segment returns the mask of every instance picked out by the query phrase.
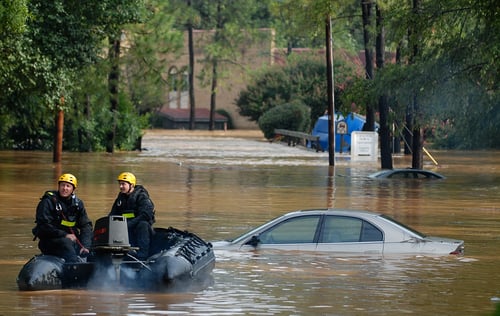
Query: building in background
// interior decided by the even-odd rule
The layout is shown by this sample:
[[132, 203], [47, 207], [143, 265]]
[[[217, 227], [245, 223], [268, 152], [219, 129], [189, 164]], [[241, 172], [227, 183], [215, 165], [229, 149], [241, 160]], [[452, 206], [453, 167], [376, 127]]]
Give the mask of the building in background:
[[[240, 91], [246, 88], [249, 70], [254, 70], [271, 65], [273, 61], [274, 41], [274, 31], [270, 29], [261, 29], [261, 35], [259, 39], [249, 43], [244, 47], [240, 47], [238, 60], [227, 63], [219, 63], [219, 73], [224, 73], [223, 77], [218, 79], [218, 85], [216, 97], [216, 110], [221, 110], [229, 115], [232, 127], [238, 129], [258, 129], [257, 124], [240, 115], [235, 102]], [[189, 110], [188, 76], [187, 72], [189, 61], [187, 38], [187, 32], [185, 38], [185, 50], [170, 68], [167, 75], [169, 84], [165, 88], [165, 102], [163, 107], [157, 112], [162, 128], [189, 128], [184, 122], [187, 118], [189, 124], [190, 108]], [[203, 49], [204, 44], [212, 40], [213, 31], [201, 30], [193, 30], [193, 37], [195, 56], [194, 76], [195, 112], [195, 123], [196, 129], [208, 129], [208, 123], [210, 111], [210, 104], [211, 90], [210, 84], [203, 86], [199, 79], [201, 73], [206, 65], [202, 64], [205, 57]], [[219, 114], [215, 116], [216, 129], [227, 128], [228, 120], [223, 115]]]

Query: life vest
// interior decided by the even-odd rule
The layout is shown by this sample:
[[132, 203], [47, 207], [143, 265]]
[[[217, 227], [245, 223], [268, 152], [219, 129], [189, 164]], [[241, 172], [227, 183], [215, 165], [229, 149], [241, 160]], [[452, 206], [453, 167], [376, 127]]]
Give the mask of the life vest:
[[[73, 194], [71, 197], [71, 202], [70, 206], [65, 203], [60, 201], [58, 197], [57, 191], [47, 191], [41, 199], [48, 198], [54, 203], [54, 207], [57, 215], [60, 219], [59, 225], [65, 228], [72, 229], [76, 225], [76, 221], [80, 212], [80, 199]], [[63, 203], [67, 205], [63, 206]]]

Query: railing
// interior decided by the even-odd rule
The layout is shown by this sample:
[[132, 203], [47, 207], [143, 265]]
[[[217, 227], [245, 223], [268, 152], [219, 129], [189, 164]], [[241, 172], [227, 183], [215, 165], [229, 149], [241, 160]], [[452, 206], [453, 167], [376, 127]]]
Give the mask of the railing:
[[310, 141], [311, 145], [311, 148], [316, 148], [316, 152], [323, 151], [325, 150], [322, 147], [319, 142], [319, 136], [317, 136], [301, 132], [282, 129], [275, 129], [275, 139], [282, 139], [288, 143], [288, 146], [294, 146], [298, 144], [300, 145], [307, 146], [307, 141]]

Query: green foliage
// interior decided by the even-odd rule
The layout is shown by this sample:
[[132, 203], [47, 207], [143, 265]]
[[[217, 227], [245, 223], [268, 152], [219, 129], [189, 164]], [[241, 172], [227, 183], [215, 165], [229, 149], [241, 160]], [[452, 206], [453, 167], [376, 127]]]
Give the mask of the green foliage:
[[259, 126], [268, 140], [275, 136], [274, 129], [284, 129], [308, 133], [311, 125], [310, 113], [310, 108], [299, 100], [295, 100], [288, 103], [282, 104], [274, 107], [263, 114], [258, 121]]
[[[0, 2], [0, 148], [50, 149], [53, 142], [54, 116], [61, 107], [65, 112], [65, 150], [103, 150], [111, 128], [116, 128], [116, 146], [121, 149], [130, 148], [140, 135], [140, 129], [147, 126], [148, 113], [163, 104], [163, 92], [167, 83], [166, 71], [184, 44], [182, 33], [188, 20], [197, 28], [219, 29], [204, 48], [205, 57], [201, 79], [205, 85], [211, 82], [214, 65], [219, 79], [230, 78], [224, 64], [237, 64], [242, 51], [237, 50], [254, 36], [250, 30], [256, 26], [275, 27], [278, 47], [324, 47], [324, 26], [328, 13], [332, 18], [334, 47], [355, 52], [361, 45], [361, 26], [359, 1], [300, 0], [266, 1], [192, 1], [189, 9], [184, 0], [101, 0], [75, 1], [12, 0]], [[374, 80], [358, 79], [341, 59], [335, 59], [335, 110], [348, 111], [351, 103], [375, 106], [379, 96], [386, 95], [391, 102], [391, 119], [401, 121], [409, 111], [413, 115], [415, 124], [432, 131], [433, 144], [448, 148], [500, 148], [497, 132], [500, 124], [499, 74], [500, 70], [500, 23], [498, 6], [495, 1], [467, 0], [421, 0], [419, 10], [412, 10], [412, 2], [391, 0], [376, 3], [383, 13], [386, 31], [386, 47], [393, 52], [399, 46], [402, 58], [399, 66], [387, 63], [383, 70], [377, 71]], [[327, 100], [324, 58], [315, 59], [291, 53], [285, 66], [273, 66], [258, 72], [236, 101], [241, 114], [256, 122], [269, 110], [281, 105], [298, 101], [310, 107], [311, 122], [324, 112]], [[101, 62], [107, 44], [106, 37], [120, 35], [123, 29], [128, 34], [123, 46], [119, 92], [119, 109], [115, 114], [109, 111], [109, 91], [107, 87], [108, 64]], [[419, 107], [410, 108], [414, 99]]]
[[60, 97], [64, 95], [66, 100], [71, 100], [71, 96], [68, 92], [68, 88], [72, 86], [71, 75], [64, 69], [53, 70], [51, 60], [42, 55], [38, 54], [34, 48], [27, 46], [10, 46], [19, 48], [15, 53], [17, 58], [11, 64], [10, 72], [6, 73], [5, 81], [0, 82], [4, 90], [0, 95], [0, 102], [2, 106], [0, 110], [0, 115], [4, 124], [0, 130], [0, 148], [37, 149], [45, 150], [52, 148], [54, 136], [50, 134], [53, 130], [54, 117], [57, 108], [61, 107]]
[[136, 149], [136, 142], [142, 135], [142, 130], [148, 127], [148, 121], [149, 115], [139, 115], [132, 103], [128, 101], [128, 95], [120, 94], [120, 109], [114, 113], [109, 110], [107, 99], [101, 100], [94, 98], [90, 98], [90, 107], [93, 115], [90, 117], [83, 116], [78, 107], [67, 113], [65, 120], [65, 128], [64, 133], [65, 137], [64, 146], [64, 150], [77, 151], [101, 151], [105, 150], [107, 138], [107, 134], [112, 128], [116, 128], [116, 134], [115, 145], [117, 149], [124, 150], [132, 150]]
[[401, 64], [387, 64], [382, 70], [378, 70], [372, 83], [359, 78], [353, 80], [346, 87], [344, 102], [372, 104], [382, 95], [389, 96], [392, 121], [404, 121], [406, 115], [411, 113], [414, 125], [433, 131], [430, 136], [435, 138], [430, 140], [436, 146], [448, 148], [473, 149], [482, 148], [500, 148], [495, 134], [500, 123], [498, 87], [500, 68], [498, 61], [500, 53], [500, 23], [498, 17], [498, 8], [491, 1], [469, 0], [447, 1], [419, 1], [421, 7], [417, 10], [412, 10], [409, 2], [385, 2], [382, 8], [386, 17], [387, 39], [394, 41], [388, 43], [388, 47], [400, 46]]
[[241, 115], [249, 117], [253, 121], [257, 121], [264, 112], [280, 104], [288, 102], [292, 97], [292, 85], [291, 80], [283, 68], [279, 66], [275, 66], [256, 75], [253, 83], [248, 85], [245, 90], [242, 90], [239, 94], [236, 104], [239, 108], [239, 112]]
[[456, 92], [455, 98], [461, 98], [460, 104], [443, 104], [436, 124], [433, 124], [434, 130], [432, 142], [434, 147], [453, 149], [477, 149], [500, 148], [500, 140], [498, 136], [498, 127], [500, 120], [500, 93], [496, 92], [489, 92], [471, 87], [467, 86], [475, 84], [469, 81], [468, 85], [464, 83], [453, 90]]
[[137, 110], [131, 102], [127, 102], [129, 96], [122, 95], [120, 102], [120, 107], [115, 114], [116, 130], [116, 147], [121, 150], [132, 150], [136, 149], [138, 139], [143, 136], [142, 130], [149, 127], [148, 122], [149, 122], [150, 114], [138, 115]]
[[[43, 149], [48, 151], [53, 145], [54, 122], [55, 114], [60, 109], [65, 110], [65, 131], [63, 149], [68, 150], [102, 150], [105, 137], [115, 125], [109, 123], [112, 116], [105, 105], [110, 103], [106, 85], [106, 64], [102, 63], [98, 64], [104, 72], [94, 73], [97, 77], [88, 78], [81, 70], [95, 69], [89, 66], [99, 62], [103, 47], [103, 39], [121, 29], [124, 24], [142, 21], [147, 14], [144, 10], [144, 0], [135, 0], [65, 1], [61, 0], [51, 1], [32, 0], [26, 3], [22, 1], [7, 2], [18, 9], [18, 16], [11, 10], [10, 20], [0, 22], [2, 33], [16, 24], [17, 36], [0, 37], [0, 74], [0, 121], [2, 125], [0, 129], [0, 143], [2, 148]], [[123, 100], [126, 110], [116, 121], [117, 130], [124, 132], [117, 141], [118, 148], [133, 148], [133, 144], [140, 135], [140, 128], [146, 126], [147, 116], [140, 116], [133, 107], [130, 111], [130, 102]], [[1, 3], [0, 14], [4, 14], [6, 6]], [[29, 14], [22, 11], [24, 4], [29, 10]], [[122, 96], [124, 100], [129, 100], [129, 96]], [[25, 29], [23, 23], [26, 19]]]
[[125, 92], [119, 93], [119, 106], [116, 112], [109, 111], [109, 95], [106, 77], [108, 68], [105, 61], [93, 67], [89, 67], [86, 71], [81, 72], [76, 84], [78, 88], [73, 99], [73, 106], [68, 107], [65, 118], [65, 134], [64, 149], [74, 151], [100, 151], [105, 150], [108, 133], [114, 129], [116, 133], [115, 147], [121, 150], [131, 150], [135, 149], [137, 139], [142, 136], [142, 129], [148, 128], [149, 114], [139, 114], [139, 109], [134, 105], [125, 89], [120, 89]]
[[360, 36], [356, 32], [356, 18], [359, 14], [356, 10], [359, 6], [359, 1], [355, 1], [305, 0], [284, 0], [280, 1], [271, 1], [269, 5], [269, 10], [273, 18], [272, 22], [272, 26], [276, 31], [276, 42], [279, 47], [296, 48], [321, 48], [325, 47], [325, 25], [328, 14], [333, 21], [332, 26], [332, 30], [334, 39], [333, 43], [334, 47], [355, 51], [359, 44], [356, 43], [356, 38]]
[[[246, 89], [241, 91], [236, 102], [242, 116], [248, 116], [251, 120], [256, 121], [267, 111], [275, 106], [289, 102], [293, 100], [299, 100], [310, 108], [311, 121], [315, 121], [319, 116], [323, 115], [328, 106], [326, 71], [325, 61], [304, 55], [293, 55], [289, 58], [289, 62], [286, 66], [276, 65], [264, 70], [256, 74], [252, 83], [247, 86]], [[350, 70], [340, 59], [335, 65], [337, 94], [341, 91], [337, 88], [342, 85], [346, 78], [352, 74]], [[337, 110], [343, 109], [340, 98], [336, 104]]]
[[2, 39], [20, 34], [24, 31], [25, 27], [25, 23], [28, 16], [27, 0], [10, 0], [0, 2], [0, 38]]
[[153, 1], [149, 4], [152, 6], [152, 13], [145, 23], [129, 25], [126, 29], [127, 39], [128, 44], [127, 53], [121, 59], [122, 68], [126, 70], [122, 72], [126, 86], [124, 86], [130, 95], [131, 100], [140, 113], [147, 113], [155, 110], [161, 107], [165, 101], [165, 90], [169, 83], [166, 75], [169, 71], [172, 61], [165, 56], [177, 56], [182, 48], [184, 43], [184, 37], [182, 32], [173, 28], [175, 20], [175, 16], [167, 13], [170, 8], [169, 3], [164, 1]]
[[33, 46], [36, 47], [43, 56], [47, 56], [52, 62], [55, 68], [77, 68], [92, 62], [98, 57], [100, 45], [99, 44], [103, 37], [100, 26], [95, 24], [99, 14], [95, 9], [93, 1], [84, 1], [86, 2], [57, 0], [50, 1], [38, 0], [31, 0], [29, 3], [29, 8], [33, 18], [28, 21], [28, 30], [27, 34]]

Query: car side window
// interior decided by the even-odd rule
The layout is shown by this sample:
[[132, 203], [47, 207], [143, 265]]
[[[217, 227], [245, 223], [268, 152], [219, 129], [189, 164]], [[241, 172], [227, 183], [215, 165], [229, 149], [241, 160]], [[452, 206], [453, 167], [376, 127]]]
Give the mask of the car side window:
[[415, 178], [420, 179], [429, 178], [429, 174], [420, 172], [416, 173], [418, 172], [415, 172]]
[[396, 171], [387, 178], [400, 179], [402, 179], [409, 178], [409, 174], [407, 172], [401, 171]]
[[325, 243], [359, 242], [376, 241], [383, 241], [383, 235], [381, 231], [368, 222], [358, 218], [343, 216], [327, 216], [324, 223], [322, 233], [320, 237], [320, 242]]
[[318, 216], [302, 216], [300, 217], [292, 218], [278, 224], [267, 230], [259, 235], [260, 244], [277, 244], [300, 243], [313, 243], [320, 217]]
[[364, 242], [375, 241], [383, 241], [383, 234], [380, 230], [370, 223], [366, 221], [363, 221], [363, 227], [361, 235], [360, 241]]

